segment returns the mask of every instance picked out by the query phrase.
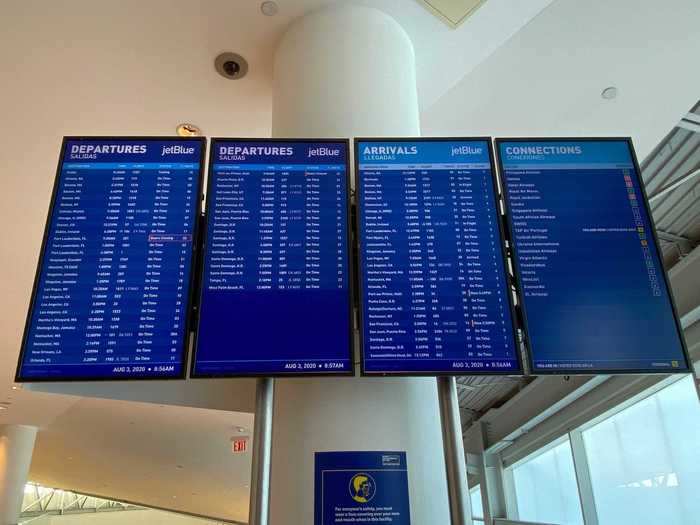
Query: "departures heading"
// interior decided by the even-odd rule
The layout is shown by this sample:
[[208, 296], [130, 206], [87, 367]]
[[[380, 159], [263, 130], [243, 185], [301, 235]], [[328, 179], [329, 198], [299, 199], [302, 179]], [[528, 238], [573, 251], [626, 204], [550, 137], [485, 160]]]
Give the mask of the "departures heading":
[[[349, 140], [212, 139], [210, 150], [205, 215], [203, 209], [205, 138], [133, 137], [65, 137], [62, 147], [16, 374], [17, 381], [50, 381], [185, 378], [192, 331], [194, 335], [191, 377], [353, 375], [355, 319], [358, 323], [362, 375], [523, 374], [522, 355], [534, 374], [687, 372], [689, 360], [630, 139], [496, 139], [495, 160], [491, 138], [441, 138], [355, 139], [355, 181], [351, 184]], [[357, 191], [355, 221], [351, 203], [351, 186]]]

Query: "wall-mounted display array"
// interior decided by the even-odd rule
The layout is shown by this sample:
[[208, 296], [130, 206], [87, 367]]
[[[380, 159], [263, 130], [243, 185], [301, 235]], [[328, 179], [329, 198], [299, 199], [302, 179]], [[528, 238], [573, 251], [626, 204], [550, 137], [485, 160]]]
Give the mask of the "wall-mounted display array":
[[[364, 375], [522, 374], [521, 338], [534, 374], [688, 372], [689, 361], [632, 145], [628, 139], [497, 139], [498, 179], [490, 138], [445, 138], [359, 139], [355, 140], [356, 243], [351, 242], [349, 146], [348, 140], [214, 139], [211, 144], [205, 216], [201, 213], [205, 138], [67, 137], [63, 143], [16, 374], [17, 381], [45, 381], [185, 378], [190, 330], [195, 332], [191, 377], [347, 375], [353, 374], [353, 297], [357, 294], [361, 370]], [[359, 283], [355, 294], [351, 269], [356, 247]]]
[[352, 330], [348, 246], [348, 141], [242, 140], [214, 139], [212, 143], [207, 190], [207, 217], [200, 312], [192, 374], [196, 377], [260, 375], [352, 374]]
[[477, 139], [357, 139], [355, 152], [358, 195], [358, 215], [362, 348], [362, 369], [365, 374], [427, 374], [520, 373], [521, 369], [505, 263], [504, 245], [490, 138]]
[[688, 371], [687, 354], [656, 240], [655, 232], [631, 142], [626, 139], [497, 139], [496, 144], [505, 189], [506, 211], [515, 250], [515, 260], [523, 304], [523, 311], [533, 373], [638, 373]]
[[185, 374], [193, 260], [201, 198], [201, 173], [206, 144], [204, 139], [156, 138], [66, 138], [63, 143], [17, 370], [17, 381], [149, 378], [182, 378]]

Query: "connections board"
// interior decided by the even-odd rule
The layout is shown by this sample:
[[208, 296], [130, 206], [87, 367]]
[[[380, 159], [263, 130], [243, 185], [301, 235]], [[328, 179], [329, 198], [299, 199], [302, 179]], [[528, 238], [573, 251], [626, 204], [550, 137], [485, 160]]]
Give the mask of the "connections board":
[[75, 380], [185, 377], [193, 259], [201, 197], [202, 165], [206, 145], [204, 139], [158, 138], [80, 138], [66, 137], [63, 143], [17, 370], [17, 381]]
[[505, 261], [504, 242], [490, 138], [460, 139], [357, 139], [355, 144], [360, 250], [360, 287], [362, 366], [364, 374], [429, 375], [451, 374], [520, 373], [521, 367]]
[[637, 162], [629, 139], [497, 139], [498, 158], [504, 183], [510, 232], [514, 241], [516, 267], [522, 291], [525, 325], [529, 343], [533, 373], [635, 373], [688, 371], [687, 355], [662, 262]]
[[200, 313], [192, 371], [194, 377], [352, 374], [351, 354], [351, 300], [348, 247], [348, 142], [344, 140], [213, 139], [212, 143], [207, 191], [207, 215]]

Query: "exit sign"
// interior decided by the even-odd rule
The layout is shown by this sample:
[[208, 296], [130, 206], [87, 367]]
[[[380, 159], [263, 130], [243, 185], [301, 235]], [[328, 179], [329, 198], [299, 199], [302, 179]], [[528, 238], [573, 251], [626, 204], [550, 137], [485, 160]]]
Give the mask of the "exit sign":
[[247, 447], [248, 439], [247, 437], [243, 438], [232, 438], [231, 442], [232, 446], [232, 453], [243, 453], [247, 451]]

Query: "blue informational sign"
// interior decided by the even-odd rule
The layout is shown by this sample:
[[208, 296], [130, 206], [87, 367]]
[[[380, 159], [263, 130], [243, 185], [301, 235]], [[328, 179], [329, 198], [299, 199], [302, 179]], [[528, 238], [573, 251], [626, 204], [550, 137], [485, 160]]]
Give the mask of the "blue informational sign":
[[348, 252], [348, 141], [314, 141], [214, 139], [212, 143], [207, 198], [207, 223], [200, 317], [192, 375], [198, 377], [264, 375], [351, 374], [351, 305]]
[[65, 138], [63, 144], [17, 371], [17, 381], [49, 381], [148, 378], [182, 378], [185, 374], [193, 260], [201, 198], [202, 167], [206, 144], [204, 139], [156, 138]]
[[410, 525], [410, 513], [407, 466], [405, 452], [321, 452], [315, 454], [315, 514], [314, 525], [330, 525], [351, 523], [356, 525], [384, 523], [388, 525]]
[[635, 373], [688, 371], [688, 363], [680, 328], [671, 297], [644, 191], [631, 143], [628, 139], [498, 139], [497, 146], [505, 188], [510, 231], [514, 241], [517, 272], [522, 290], [525, 323], [529, 341], [533, 373]]
[[490, 139], [356, 139], [356, 149], [360, 254], [361, 324], [364, 374], [417, 375], [519, 373], [521, 369], [505, 263], [504, 243]]

